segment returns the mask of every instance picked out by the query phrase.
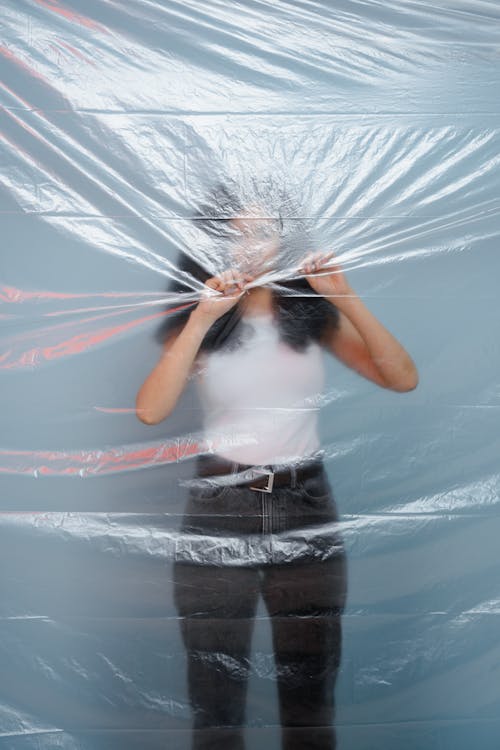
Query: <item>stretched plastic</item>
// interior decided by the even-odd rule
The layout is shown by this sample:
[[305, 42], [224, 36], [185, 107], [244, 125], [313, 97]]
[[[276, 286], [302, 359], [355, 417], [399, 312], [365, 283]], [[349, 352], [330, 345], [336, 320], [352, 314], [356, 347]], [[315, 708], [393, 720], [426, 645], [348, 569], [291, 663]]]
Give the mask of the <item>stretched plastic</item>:
[[[261, 564], [294, 565], [306, 557], [320, 566], [347, 556], [347, 599], [342, 617], [342, 657], [335, 689], [335, 726], [340, 749], [497, 750], [500, 742], [499, 585], [498, 295], [500, 6], [489, 0], [288, 2], [175, 2], [171, 0], [4, 0], [1, 99], [1, 348], [0, 551], [0, 750], [142, 750], [191, 748], [193, 712], [189, 701], [181, 620], [174, 601], [173, 566], [182, 562], [212, 567], [221, 583], [234, 571]], [[204, 283], [189, 271], [190, 262], [215, 277], [226, 269], [229, 248], [240, 247], [233, 204], [206, 200], [215, 184], [233, 191], [250, 223], [266, 219], [269, 229], [249, 244], [248, 270], [272, 238], [280, 237], [277, 254], [259, 264], [260, 280], [300, 313], [314, 296], [301, 265], [308, 251], [332, 252], [359, 298], [405, 347], [418, 367], [419, 387], [404, 393], [380, 387], [325, 351], [326, 385], [299, 408], [313, 409], [319, 421], [320, 449], [340, 518], [267, 534], [231, 534], [212, 516], [213, 534], [182, 527], [196, 461], [235, 437], [207, 442], [193, 377], [169, 417], [152, 426], [137, 419], [135, 395], [162, 352], [161, 337], [205, 297]], [[248, 749], [282, 747], [276, 669], [268, 611], [259, 598], [252, 639], [244, 731]], [[199, 601], [199, 615], [210, 621], [210, 596]], [[309, 731], [296, 728], [307, 748]]]

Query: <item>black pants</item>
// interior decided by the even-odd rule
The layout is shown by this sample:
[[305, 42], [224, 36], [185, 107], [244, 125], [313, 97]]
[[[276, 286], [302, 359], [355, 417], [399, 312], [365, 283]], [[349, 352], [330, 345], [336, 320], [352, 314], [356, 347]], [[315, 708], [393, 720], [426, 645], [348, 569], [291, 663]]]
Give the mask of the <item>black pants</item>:
[[[214, 486], [191, 489], [182, 525], [181, 541], [174, 565], [175, 598], [188, 660], [188, 687], [194, 717], [193, 746], [195, 750], [243, 750], [247, 683], [250, 667], [250, 647], [255, 613], [259, 595], [263, 597], [271, 622], [284, 750], [331, 750], [335, 749], [334, 710], [334, 688], [341, 655], [341, 617], [346, 597], [346, 568], [334, 499], [322, 463], [318, 462], [317, 473], [292, 487], [277, 487], [269, 494], [246, 487]], [[205, 471], [208, 458], [199, 458], [199, 469]]]

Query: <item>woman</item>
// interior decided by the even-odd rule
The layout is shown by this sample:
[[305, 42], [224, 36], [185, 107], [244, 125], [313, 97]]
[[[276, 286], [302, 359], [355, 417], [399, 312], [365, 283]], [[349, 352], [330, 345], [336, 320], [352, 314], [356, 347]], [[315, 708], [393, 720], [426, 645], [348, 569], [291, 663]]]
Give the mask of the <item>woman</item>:
[[284, 224], [261, 216], [257, 207], [246, 208], [220, 186], [213, 197], [234, 215], [230, 218], [202, 219], [204, 229], [220, 238], [222, 226], [232, 235], [231, 253], [215, 259], [229, 265], [213, 276], [190, 258], [180, 265], [190, 280], [204, 283], [200, 299], [178, 317], [169, 317], [160, 332], [165, 351], [139, 390], [136, 405], [137, 415], [145, 424], [157, 424], [171, 413], [190, 376], [196, 378], [204, 414], [206, 450], [199, 458], [182, 524], [184, 543], [174, 564], [175, 598], [188, 657], [188, 685], [194, 718], [193, 747], [197, 750], [239, 750], [244, 747], [245, 702], [252, 630], [259, 593], [263, 596], [271, 622], [284, 750], [332, 750], [337, 742], [333, 725], [334, 687], [341, 653], [341, 619], [346, 593], [345, 557], [339, 532], [336, 505], [324, 466], [317, 428], [318, 401], [324, 386], [323, 349], [379, 386], [401, 392], [413, 390], [419, 382], [415, 365], [403, 347], [361, 302], [330, 253], [307, 253], [295, 269], [279, 236]]

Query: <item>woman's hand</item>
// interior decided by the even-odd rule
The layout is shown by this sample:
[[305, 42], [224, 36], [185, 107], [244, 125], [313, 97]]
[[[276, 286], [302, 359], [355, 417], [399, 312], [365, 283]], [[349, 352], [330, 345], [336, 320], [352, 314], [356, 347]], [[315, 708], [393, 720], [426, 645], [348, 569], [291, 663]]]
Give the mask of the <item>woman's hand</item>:
[[339, 295], [351, 295], [354, 293], [342, 271], [340, 265], [332, 265], [331, 260], [335, 255], [332, 251], [321, 252], [309, 253], [304, 259], [299, 269], [304, 275], [311, 287], [319, 294], [324, 296]]
[[[243, 273], [235, 269], [230, 269], [217, 276], [213, 277], [204, 282], [207, 289], [203, 291], [203, 297], [195, 309], [194, 313], [197, 318], [201, 318], [211, 324], [235, 306], [245, 291], [246, 284], [253, 280], [253, 276], [248, 273]], [[212, 290], [220, 294], [213, 294]]]

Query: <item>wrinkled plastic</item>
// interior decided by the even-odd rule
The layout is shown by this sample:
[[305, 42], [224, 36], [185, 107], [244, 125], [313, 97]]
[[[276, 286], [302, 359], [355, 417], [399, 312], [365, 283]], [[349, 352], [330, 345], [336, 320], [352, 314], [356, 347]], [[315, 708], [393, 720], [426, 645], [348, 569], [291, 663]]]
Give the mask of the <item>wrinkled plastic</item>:
[[[193, 717], [186, 681], [187, 658], [173, 587], [173, 565], [182, 562], [214, 567], [221, 582], [237, 569], [295, 564], [307, 558], [326, 566], [346, 553], [349, 585], [342, 620], [342, 659], [334, 695], [338, 747], [356, 750], [498, 748], [500, 742], [498, 645], [499, 581], [498, 381], [499, 87], [500, 8], [488, 0], [204, 3], [88, 0], [4, 0], [1, 97], [2, 331], [2, 441], [0, 453], [1, 655], [0, 750], [190, 748]], [[259, 266], [259, 282], [294, 300], [295, 312], [313, 292], [289, 284], [306, 278], [301, 266], [305, 250], [331, 251], [362, 302], [404, 346], [418, 367], [419, 383], [410, 393], [381, 388], [325, 352], [326, 386], [297, 407], [317, 412], [323, 458], [340, 518], [268, 535], [225, 533], [213, 515], [213, 534], [181, 527], [197, 458], [235, 439], [207, 442], [193, 376], [170, 417], [153, 426], [137, 420], [135, 394], [160, 357], [162, 332], [204, 298], [203, 284], [182, 266], [187, 258], [217, 276], [235, 247], [246, 270]], [[253, 631], [245, 725], [247, 748], [279, 748], [282, 741], [269, 613], [260, 597]], [[264, 217], [267, 228], [246, 244], [227, 220], [239, 213], [222, 201], [205, 203], [214, 184], [236, 192], [251, 231]], [[278, 237], [280, 251], [263, 262], [262, 250]], [[307, 748], [309, 728], [295, 728]], [[210, 621], [210, 598], [198, 613]]]

